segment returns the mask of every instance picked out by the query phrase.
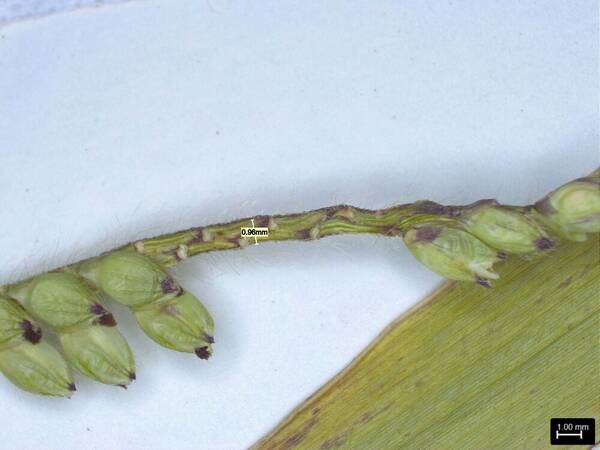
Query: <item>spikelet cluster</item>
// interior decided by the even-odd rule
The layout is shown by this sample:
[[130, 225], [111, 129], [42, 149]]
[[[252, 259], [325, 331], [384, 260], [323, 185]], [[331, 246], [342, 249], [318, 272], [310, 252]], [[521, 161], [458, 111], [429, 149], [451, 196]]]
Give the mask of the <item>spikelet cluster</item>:
[[[133, 250], [119, 250], [85, 262], [75, 271], [59, 271], [43, 274], [9, 287], [6, 295], [0, 297], [0, 371], [18, 387], [34, 393], [58, 396], [69, 396], [75, 389], [71, 376], [70, 367], [99, 383], [127, 387], [136, 377], [134, 356], [127, 342], [118, 329], [116, 320], [103, 302], [103, 298], [108, 297], [130, 308], [136, 317], [142, 329], [150, 338], [169, 349], [196, 354], [200, 359], [208, 359], [212, 353], [214, 326], [210, 313], [193, 295], [186, 291], [159, 265], [151, 259]], [[36, 324], [36, 320], [51, 328], [58, 338], [61, 352], [45, 342], [41, 342], [41, 330]]]
[[[134, 356], [104, 300], [109, 298], [128, 307], [147, 336], [162, 346], [177, 351], [195, 354], [202, 359], [208, 359], [213, 353], [214, 321], [204, 305], [173, 278], [158, 261], [144, 254], [142, 248], [132, 245], [77, 264], [5, 287], [0, 295], [0, 371], [17, 386], [27, 391], [43, 395], [70, 396], [75, 390], [70, 368], [101, 383], [125, 387], [136, 378]], [[393, 235], [399, 229], [407, 246], [417, 259], [433, 271], [448, 279], [478, 283], [488, 288], [498, 276], [493, 266], [510, 255], [535, 255], [548, 252], [560, 238], [583, 242], [590, 233], [600, 232], [600, 177], [589, 177], [579, 179], [560, 187], [533, 205], [526, 207], [504, 206], [493, 200], [486, 200], [462, 207], [449, 207], [427, 202], [414, 203], [409, 214], [384, 232]], [[313, 239], [319, 236], [319, 227], [311, 221], [316, 215], [326, 221], [331, 216], [321, 213], [307, 214], [310, 230], [287, 231], [289, 235], [304, 239]], [[366, 214], [345, 205], [333, 215], [333, 221], [343, 211], [344, 227], [353, 224], [357, 214]], [[58, 337], [60, 352], [44, 340], [39, 323], [44, 324]], [[191, 243], [209, 241], [215, 237], [204, 231], [200, 237], [193, 235]], [[235, 237], [223, 242], [223, 248], [241, 247], [241, 240]], [[289, 224], [303, 224], [301, 215], [290, 215]], [[378, 221], [376, 211], [365, 226], [371, 231], [370, 223]]]
[[416, 258], [431, 270], [448, 279], [462, 281], [474, 281], [486, 287], [491, 287], [491, 281], [499, 277], [493, 270], [493, 265], [510, 254], [533, 255], [548, 251], [555, 246], [555, 240], [561, 238], [579, 241], [587, 239], [588, 233], [600, 232], [600, 177], [588, 177], [573, 181], [555, 190], [533, 206], [522, 208], [503, 206], [493, 200], [484, 200], [465, 207], [439, 208], [439, 219], [430, 218], [431, 210], [426, 220], [419, 220], [417, 215], [413, 224], [408, 226], [403, 234], [404, 242]]

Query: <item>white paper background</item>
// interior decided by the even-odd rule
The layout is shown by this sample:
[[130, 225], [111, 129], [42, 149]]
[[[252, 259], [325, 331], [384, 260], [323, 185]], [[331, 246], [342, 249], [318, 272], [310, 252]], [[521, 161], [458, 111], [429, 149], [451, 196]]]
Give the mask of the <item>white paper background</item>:
[[[184, 1], [146, 1], [69, 13], [0, 28], [0, 249], [0, 283], [85, 257], [144, 236], [261, 213], [290, 212], [345, 202], [372, 208], [427, 198], [452, 204], [493, 197], [508, 203], [530, 202], [557, 185], [593, 170], [598, 163], [598, 23], [596, 2], [451, 1], [314, 2]], [[441, 279], [415, 263], [399, 241], [382, 238], [342, 236], [311, 243], [264, 244], [241, 251], [204, 255], [184, 264], [174, 272], [180, 281], [203, 300], [217, 321], [216, 354], [208, 363], [159, 348], [142, 335], [125, 309], [111, 304], [137, 356], [138, 379], [128, 391], [102, 386], [77, 377], [79, 392], [70, 400], [42, 399], [20, 392], [0, 378], [1, 447], [13, 449], [236, 449], [248, 446], [278, 422], [292, 408], [342, 368], [395, 317], [433, 289]]]
[[4, 25], [24, 20], [41, 17], [87, 7], [99, 7], [132, 0], [0, 0], [0, 25]]

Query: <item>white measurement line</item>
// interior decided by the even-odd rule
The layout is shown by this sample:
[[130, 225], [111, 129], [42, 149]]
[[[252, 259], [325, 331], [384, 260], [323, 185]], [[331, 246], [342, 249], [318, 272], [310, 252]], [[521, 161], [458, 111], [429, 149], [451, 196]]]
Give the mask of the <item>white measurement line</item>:
[[556, 437], [557, 439], [562, 436], [578, 436], [580, 440], [581, 439], [583, 438], [583, 431], [581, 431], [578, 433], [560, 433], [557, 429], [556, 433]]
[[[255, 227], [254, 219], [251, 219], [252, 227], [252, 228], [256, 228]], [[256, 246], [258, 243], [257, 237], [258, 236], [254, 235], [255, 243]]]

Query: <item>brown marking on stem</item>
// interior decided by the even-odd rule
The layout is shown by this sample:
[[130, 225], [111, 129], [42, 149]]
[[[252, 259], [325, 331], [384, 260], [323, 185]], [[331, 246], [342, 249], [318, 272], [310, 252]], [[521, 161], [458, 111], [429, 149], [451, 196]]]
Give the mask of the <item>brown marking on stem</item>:
[[312, 418], [305, 422], [299, 431], [288, 438], [282, 444], [281, 450], [289, 450], [297, 446], [304, 440], [311, 429], [318, 422], [316, 418], [312, 416]]
[[270, 216], [264, 215], [260, 215], [262, 216], [256, 216], [254, 220], [256, 228], [257, 227], [268, 227], [269, 222], [270, 220]]
[[362, 414], [359, 419], [354, 423], [358, 425], [362, 424], [365, 424], [369, 422], [378, 415], [384, 412], [390, 408], [394, 402], [390, 402], [381, 408], [372, 411], [368, 411]]
[[497, 252], [497, 258], [502, 261], [507, 259], [507, 253], [503, 252]]
[[385, 234], [389, 236], [398, 236], [402, 234], [402, 231], [396, 227], [395, 226], [391, 226], [386, 229]]
[[556, 212], [556, 210], [552, 205], [549, 196], [545, 197], [534, 204], [534, 208], [540, 213], [544, 215], [550, 215]]
[[558, 287], [560, 289], [564, 288], [570, 285], [572, 281], [572, 277], [570, 275], [569, 277], [559, 284]]
[[187, 241], [187, 245], [191, 245], [204, 242], [203, 234], [203, 230], [202, 227], [197, 227], [192, 230], [192, 237]]
[[420, 227], [416, 229], [415, 238], [415, 242], [432, 242], [439, 236], [442, 231], [442, 227], [423, 226], [425, 227]]
[[20, 322], [20, 327], [23, 331], [23, 338], [29, 342], [33, 344], [39, 343], [42, 337], [42, 330], [38, 327], [33, 325], [30, 321], [26, 319]]
[[445, 215], [448, 215], [448, 207], [432, 201], [426, 200], [424, 201], [420, 201], [415, 203], [415, 213], [420, 214]]
[[241, 236], [239, 234], [235, 234], [237, 235], [226, 237], [224, 240], [229, 243], [234, 245], [236, 247], [240, 247]]
[[347, 440], [351, 430], [348, 430], [327, 440], [320, 445], [319, 450], [329, 450], [341, 447]]
[[322, 209], [325, 217], [325, 219], [329, 219], [335, 216], [337, 209], [337, 207], [327, 207]]
[[448, 206], [447, 209], [447, 215], [450, 217], [457, 217], [461, 215], [462, 209], [461, 207]]
[[299, 230], [296, 232], [296, 236], [300, 239], [305, 240], [310, 240], [310, 229], [301, 229], [303, 230]]

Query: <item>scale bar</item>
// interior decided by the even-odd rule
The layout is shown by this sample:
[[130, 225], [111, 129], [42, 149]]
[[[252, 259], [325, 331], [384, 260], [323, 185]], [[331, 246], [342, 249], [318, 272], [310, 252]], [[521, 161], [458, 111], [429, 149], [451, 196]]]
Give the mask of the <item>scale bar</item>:
[[561, 433], [558, 431], [556, 431], [556, 437], [557, 439], [562, 436], [578, 436], [581, 440], [583, 436], [583, 432], [581, 431], [578, 433]]

